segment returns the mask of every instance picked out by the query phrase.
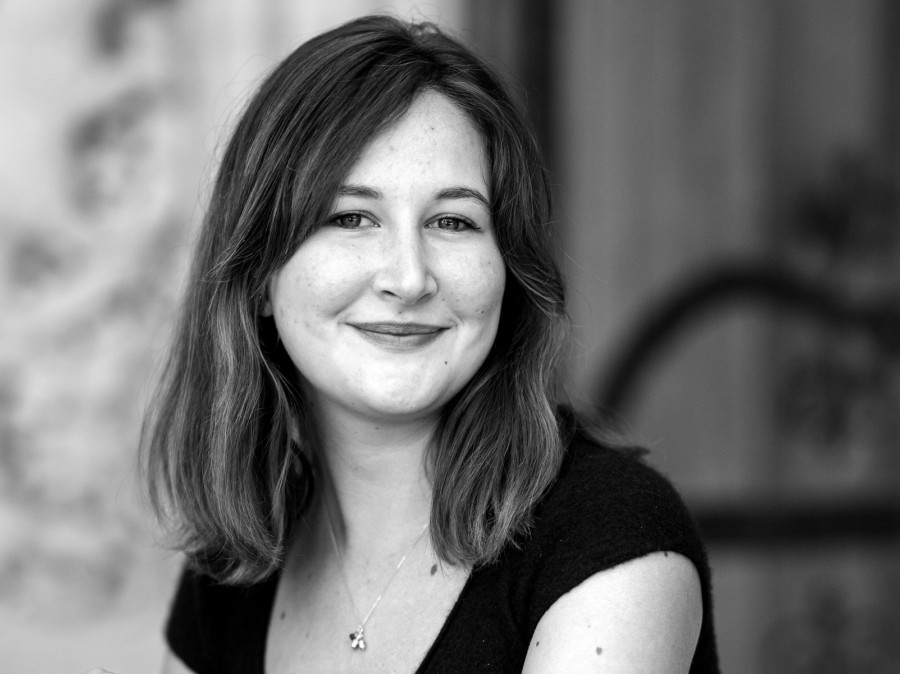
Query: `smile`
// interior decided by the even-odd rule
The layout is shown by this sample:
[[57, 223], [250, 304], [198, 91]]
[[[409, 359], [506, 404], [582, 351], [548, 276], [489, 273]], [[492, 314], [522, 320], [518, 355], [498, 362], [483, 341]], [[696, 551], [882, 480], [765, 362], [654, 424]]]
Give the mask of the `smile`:
[[444, 326], [414, 323], [380, 322], [370, 322], [366, 323], [350, 323], [349, 325], [355, 329], [367, 340], [378, 345], [402, 350], [418, 348], [429, 344], [436, 340], [448, 328]]

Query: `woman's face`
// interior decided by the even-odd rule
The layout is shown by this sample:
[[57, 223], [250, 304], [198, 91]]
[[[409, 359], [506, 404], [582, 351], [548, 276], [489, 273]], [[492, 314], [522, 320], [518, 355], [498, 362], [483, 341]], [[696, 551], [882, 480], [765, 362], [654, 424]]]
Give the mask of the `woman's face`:
[[328, 221], [306, 240], [270, 283], [268, 309], [274, 316], [280, 338], [318, 406], [384, 421], [432, 417], [468, 382], [485, 359], [495, 339], [505, 284], [505, 268], [497, 245], [489, 208], [488, 166], [482, 138], [467, 116], [445, 96], [431, 92], [420, 95], [403, 118], [373, 139], [341, 185]]

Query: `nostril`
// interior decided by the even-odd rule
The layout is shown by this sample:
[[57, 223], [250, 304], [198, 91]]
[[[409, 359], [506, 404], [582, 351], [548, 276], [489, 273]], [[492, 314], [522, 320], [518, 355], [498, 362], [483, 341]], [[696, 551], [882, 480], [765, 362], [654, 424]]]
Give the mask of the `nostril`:
[[433, 273], [426, 254], [419, 245], [411, 244], [406, 244], [394, 250], [396, 255], [380, 269], [375, 278], [375, 288], [378, 292], [397, 299], [406, 304], [414, 304], [436, 293], [437, 289], [437, 281]]

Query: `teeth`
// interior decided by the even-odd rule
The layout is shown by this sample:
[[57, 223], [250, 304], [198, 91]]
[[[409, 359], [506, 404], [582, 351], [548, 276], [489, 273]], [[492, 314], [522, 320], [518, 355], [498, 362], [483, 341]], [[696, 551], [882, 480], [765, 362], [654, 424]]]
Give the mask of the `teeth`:
[[402, 336], [409, 335], [416, 335], [431, 334], [439, 331], [440, 327], [420, 325], [401, 326], [381, 325], [361, 325], [360, 328], [374, 333]]

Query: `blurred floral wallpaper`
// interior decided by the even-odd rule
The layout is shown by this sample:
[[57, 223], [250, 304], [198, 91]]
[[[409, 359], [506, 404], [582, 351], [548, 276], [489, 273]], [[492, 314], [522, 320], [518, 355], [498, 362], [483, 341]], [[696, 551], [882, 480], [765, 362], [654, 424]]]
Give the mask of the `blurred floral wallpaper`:
[[[139, 625], [131, 639], [114, 635], [148, 607], [156, 620], [167, 595], [175, 557], [158, 546], [137, 486], [136, 459], [141, 410], [183, 272], [188, 218], [174, 185], [184, 129], [173, 62], [171, 2], [0, 2], [0, 313], [0, 664], [2, 671], [81, 671], [96, 664], [116, 667], [114, 650], [132, 645], [122, 667], [135, 672], [128, 658], [158, 669], [147, 653], [160, 642], [159, 627]], [[54, 640], [80, 642], [97, 660], [50, 662], [47, 657], [79, 658]]]

